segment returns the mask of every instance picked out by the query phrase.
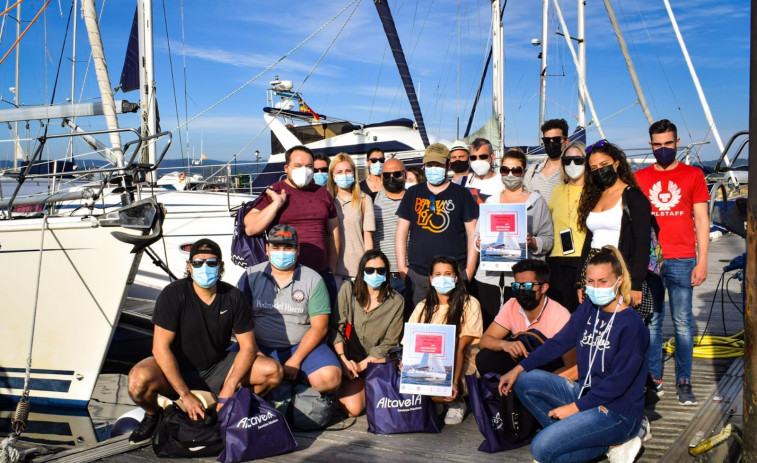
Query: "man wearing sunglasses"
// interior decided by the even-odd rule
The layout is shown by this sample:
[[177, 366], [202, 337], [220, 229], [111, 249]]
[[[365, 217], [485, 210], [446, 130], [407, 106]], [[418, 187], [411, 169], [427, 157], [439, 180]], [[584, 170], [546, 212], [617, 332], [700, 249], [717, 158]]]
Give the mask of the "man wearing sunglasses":
[[384, 189], [377, 193], [374, 203], [374, 213], [376, 228], [374, 235], [374, 248], [383, 252], [389, 260], [391, 277], [390, 282], [392, 288], [400, 294], [404, 294], [405, 286], [399, 274], [395, 249], [395, 238], [398, 219], [396, 212], [405, 193], [404, 183], [405, 169], [403, 162], [397, 159], [388, 159], [383, 166], [382, 178]]
[[[543, 261], [535, 259], [524, 259], [513, 265], [514, 281], [511, 285], [514, 296], [503, 305], [492, 324], [485, 331], [480, 341], [481, 350], [476, 357], [476, 363], [479, 374], [492, 373], [504, 374], [526, 356], [529, 351], [521, 340], [507, 339], [510, 334], [521, 333], [530, 330], [537, 330], [547, 338], [551, 338], [561, 330], [571, 317], [567, 309], [547, 296], [549, 285], [550, 273], [548, 265]], [[577, 376], [575, 348], [562, 356], [563, 366], [558, 368], [554, 372], [575, 380]]]
[[379, 148], [374, 147], [368, 151], [366, 156], [368, 171], [368, 177], [359, 183], [360, 188], [362, 192], [370, 196], [372, 200], [375, 200], [376, 194], [384, 188], [381, 174], [386, 160], [384, 152]]
[[432, 261], [437, 255], [448, 255], [454, 258], [467, 282], [471, 281], [477, 265], [477, 252], [475, 246], [475, 232], [478, 215], [478, 205], [467, 189], [450, 181], [447, 176], [449, 165], [449, 151], [445, 145], [437, 143], [428, 146], [425, 151], [423, 161], [427, 182], [413, 187], [406, 192], [397, 211], [398, 220], [395, 244], [398, 268], [406, 286], [405, 292], [406, 308], [411, 312], [425, 296], [429, 281], [429, 268]]
[[252, 306], [256, 339], [262, 353], [280, 362], [283, 366], [284, 379], [296, 381], [302, 371], [312, 388], [322, 393], [334, 392], [341, 383], [341, 365], [336, 356], [324, 341], [328, 331], [331, 309], [327, 288], [318, 273], [298, 262], [300, 251], [297, 232], [294, 227], [287, 225], [275, 225], [267, 235], [267, 253], [270, 261], [247, 268], [246, 277], [240, 280], [240, 288]]
[[562, 182], [561, 169], [561, 156], [563, 151], [570, 141], [568, 137], [568, 123], [563, 119], [552, 119], [544, 122], [541, 128], [542, 136], [542, 140], [547, 156], [547, 160], [537, 163], [533, 163], [528, 167], [524, 179], [524, 186], [529, 191], [537, 191], [545, 200], [549, 204], [554, 187]]
[[[264, 395], [277, 386], [282, 378], [282, 367], [277, 362], [260, 354], [257, 349], [252, 312], [242, 293], [231, 285], [219, 280], [223, 272], [222, 254], [219, 245], [208, 239], [200, 239], [191, 246], [187, 270], [189, 277], [178, 280], [165, 287], [157, 299], [152, 318], [154, 324], [153, 355], [134, 366], [129, 374], [129, 394], [133, 401], [145, 410], [145, 417], [128, 439], [131, 444], [145, 443], [152, 437], [159, 420], [158, 394], [173, 398], [180, 397], [191, 419], [203, 419], [205, 410], [203, 404], [191, 393], [191, 389], [210, 391], [218, 396], [217, 411], [240, 385], [251, 388], [257, 394]], [[239, 348], [234, 352], [227, 351], [233, 333]]]
[[470, 173], [464, 185], [473, 195], [479, 205], [483, 204], [489, 196], [499, 195], [502, 191], [504, 187], [500, 177], [493, 171], [492, 167], [494, 159], [494, 152], [491, 144], [487, 139], [479, 138], [473, 141], [471, 145], [471, 152], [470, 157], [472, 173]]

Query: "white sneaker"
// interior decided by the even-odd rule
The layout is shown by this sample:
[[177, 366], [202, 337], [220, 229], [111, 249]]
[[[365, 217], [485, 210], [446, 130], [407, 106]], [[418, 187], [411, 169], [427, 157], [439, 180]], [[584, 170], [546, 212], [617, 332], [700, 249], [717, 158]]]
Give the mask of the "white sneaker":
[[640, 429], [637, 435], [638, 435], [642, 442], [646, 442], [652, 438], [651, 429], [651, 425], [647, 417], [643, 416]]
[[633, 463], [637, 455], [641, 448], [641, 439], [637, 436], [622, 444], [611, 448], [607, 455], [611, 463]]
[[453, 425], [460, 424], [463, 420], [467, 407], [464, 401], [462, 400], [460, 401], [451, 403], [448, 408], [445, 418], [445, 424], [449, 425]]

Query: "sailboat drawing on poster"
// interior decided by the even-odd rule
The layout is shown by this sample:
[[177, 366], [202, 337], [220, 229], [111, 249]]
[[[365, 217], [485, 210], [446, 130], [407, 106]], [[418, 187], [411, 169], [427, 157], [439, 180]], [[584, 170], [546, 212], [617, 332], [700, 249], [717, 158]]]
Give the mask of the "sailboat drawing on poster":
[[480, 237], [480, 265], [487, 271], [504, 271], [511, 270], [513, 264], [527, 257], [526, 239], [527, 235], [527, 218], [525, 204], [485, 204], [480, 207], [479, 233]]
[[405, 328], [405, 336], [403, 340], [403, 360], [400, 381], [400, 393], [407, 393], [438, 396], [448, 396], [452, 394], [452, 380], [454, 365], [455, 326], [417, 323], [406, 323]]

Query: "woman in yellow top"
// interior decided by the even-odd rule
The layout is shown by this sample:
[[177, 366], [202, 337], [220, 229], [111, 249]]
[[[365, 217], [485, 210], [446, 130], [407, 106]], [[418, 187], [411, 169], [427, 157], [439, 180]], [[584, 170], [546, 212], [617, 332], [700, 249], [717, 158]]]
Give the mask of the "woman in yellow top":
[[478, 343], [483, 333], [480, 303], [468, 294], [455, 259], [440, 256], [433, 259], [430, 268], [430, 282], [425, 299], [417, 304], [407, 323], [447, 324], [456, 326], [458, 337], [456, 344], [453, 378], [452, 395], [448, 397], [431, 397], [437, 403], [449, 405], [445, 419], [445, 424], [458, 424], [462, 422], [467, 408], [463, 399], [463, 374], [472, 374], [476, 372], [475, 357], [478, 351]]
[[586, 145], [581, 142], [572, 142], [564, 150], [562, 154], [562, 175], [563, 183], [556, 186], [553, 191], [549, 206], [553, 222], [554, 236], [554, 246], [550, 255], [547, 259], [550, 269], [550, 274], [554, 276], [550, 282], [548, 296], [561, 304], [573, 313], [579, 304], [573, 276], [580, 263], [582, 250], [586, 233], [579, 229], [577, 221], [579, 200], [583, 189], [586, 159]]

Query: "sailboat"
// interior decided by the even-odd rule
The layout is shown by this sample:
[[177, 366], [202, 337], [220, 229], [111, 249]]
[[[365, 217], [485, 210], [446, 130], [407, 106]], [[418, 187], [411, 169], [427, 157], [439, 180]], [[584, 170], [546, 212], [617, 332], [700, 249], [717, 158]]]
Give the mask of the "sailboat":
[[403, 374], [408, 378], [422, 379], [442, 381], [446, 379], [447, 373], [441, 357], [440, 356], [427, 353], [424, 353], [419, 364], [415, 365], [409, 365], [403, 369]]

